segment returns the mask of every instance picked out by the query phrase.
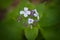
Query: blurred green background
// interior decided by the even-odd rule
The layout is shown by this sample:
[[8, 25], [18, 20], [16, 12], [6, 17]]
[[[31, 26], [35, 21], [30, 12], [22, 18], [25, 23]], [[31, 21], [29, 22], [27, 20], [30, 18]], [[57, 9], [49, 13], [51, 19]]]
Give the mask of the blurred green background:
[[[60, 0], [0, 0], [0, 40], [60, 40]], [[28, 28], [24, 27], [23, 23], [22, 22], [22, 21], [18, 23], [17, 20], [18, 15], [19, 17], [19, 12], [21, 9], [22, 11], [24, 7], [27, 7], [32, 10], [33, 9], [37, 9], [37, 10], [39, 14], [40, 18], [39, 22], [36, 27], [33, 27], [33, 29]], [[24, 18], [24, 20], [25, 20], [25, 19]]]

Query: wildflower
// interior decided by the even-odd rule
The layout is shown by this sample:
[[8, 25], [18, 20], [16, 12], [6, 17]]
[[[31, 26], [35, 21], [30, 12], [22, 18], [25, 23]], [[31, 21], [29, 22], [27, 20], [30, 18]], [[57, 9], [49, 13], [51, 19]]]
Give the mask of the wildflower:
[[30, 18], [28, 20], [28, 24], [33, 24], [34, 20]]
[[[24, 17], [27, 17], [28, 19], [28, 21], [23, 23], [24, 25], [24, 26], [28, 27], [29, 24], [31, 29], [34, 28], [31, 26], [36, 26], [38, 21], [39, 21], [39, 15], [36, 9], [32, 10], [33, 11], [28, 10], [27, 6], [26, 8], [25, 6], [23, 11], [20, 11], [20, 16], [23, 14]], [[21, 22], [19, 21], [23, 18], [19, 17], [18, 20], [18, 22]], [[32, 18], [35, 17], [37, 18], [35, 20], [33, 19]], [[28, 18], [29, 17], [27, 16], [32, 17], [30, 18]]]
[[38, 18], [36, 19], [39, 20], [39, 15], [36, 9], [34, 9], [35, 13], [34, 16]]
[[24, 17], [28, 17], [28, 14], [29, 16], [31, 12], [29, 11], [27, 7], [24, 7], [24, 11], [19, 11], [21, 12], [19, 13], [24, 15]]

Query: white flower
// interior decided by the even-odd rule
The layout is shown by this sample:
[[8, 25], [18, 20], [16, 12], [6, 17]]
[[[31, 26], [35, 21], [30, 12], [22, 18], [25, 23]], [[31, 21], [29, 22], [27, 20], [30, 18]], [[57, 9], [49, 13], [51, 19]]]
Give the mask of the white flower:
[[35, 13], [34, 16], [37, 17], [38, 21], [39, 19], [39, 15], [36, 9], [34, 9]]
[[24, 14], [24, 11], [20, 11], [20, 14]]
[[24, 11], [28, 11], [28, 8], [26, 7], [24, 7]]
[[31, 12], [27, 10], [29, 9], [26, 7], [24, 7], [24, 17], [28, 17], [28, 14], [29, 16]]
[[28, 24], [33, 24], [34, 20], [30, 18], [28, 20]]
[[39, 15], [36, 9], [34, 9], [35, 13], [34, 15], [37, 16]]
[[[30, 16], [31, 12], [32, 11], [29, 11], [27, 7], [24, 7], [24, 11], [19, 11], [21, 12], [19, 13], [24, 15], [24, 17], [28, 17], [29, 14]], [[32, 10], [34, 14], [33, 14], [36, 18], [37, 16], [38, 21], [39, 19], [39, 15], [36, 9]], [[32, 22], [34, 22], [32, 21], [30, 22], [28, 23], [30, 24]], [[30, 20], [30, 19], [29, 18], [29, 20]], [[31, 18], [31, 20], [32, 20], [32, 19]]]
[[22, 11], [20, 11], [20, 14], [24, 14], [24, 17], [28, 17], [28, 14], [26, 12]]

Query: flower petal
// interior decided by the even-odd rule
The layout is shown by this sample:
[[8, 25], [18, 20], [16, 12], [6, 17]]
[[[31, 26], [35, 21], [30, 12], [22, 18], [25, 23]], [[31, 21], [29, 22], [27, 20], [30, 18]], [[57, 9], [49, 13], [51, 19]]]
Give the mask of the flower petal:
[[26, 14], [24, 14], [24, 17], [28, 17], [28, 15]]
[[37, 17], [39, 15], [35, 13], [34, 16]]
[[20, 11], [20, 14], [24, 14], [24, 11]]
[[30, 18], [28, 20], [28, 24], [33, 24], [34, 20]]
[[25, 12], [29, 15], [32, 13], [29, 11]]
[[24, 11], [28, 11], [28, 8], [26, 7], [24, 7]]

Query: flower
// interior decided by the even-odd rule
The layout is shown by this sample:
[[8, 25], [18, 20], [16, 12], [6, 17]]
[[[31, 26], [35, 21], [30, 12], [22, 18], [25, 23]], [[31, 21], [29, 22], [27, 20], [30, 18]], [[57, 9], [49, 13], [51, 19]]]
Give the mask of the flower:
[[34, 20], [30, 18], [28, 20], [28, 24], [33, 24]]
[[37, 16], [38, 21], [39, 20], [39, 16]]
[[36, 19], [39, 20], [39, 15], [36, 9], [34, 9], [35, 13], [34, 16], [38, 18]]
[[[23, 13], [23, 16], [29, 18], [26, 20], [29, 20], [26, 22], [28, 23], [23, 26], [27, 25], [26, 26], [30, 25], [31, 30], [33, 27], [33, 25], [37, 25], [37, 23], [39, 20], [39, 14], [36, 9], [30, 11], [29, 9], [28, 11], [28, 7], [24, 7], [24, 10], [22, 11], [20, 11], [21, 16]], [[20, 22], [21, 18], [18, 18], [18, 22]], [[35, 17], [37, 18], [35, 20], [33, 19], [32, 18]], [[31, 16], [33, 17], [31, 18], [30, 19]], [[30, 17], [28, 17], [28, 16], [29, 16]]]
[[31, 14], [31, 13], [26, 6], [25, 8], [24, 6], [24, 11], [20, 11], [20, 14], [24, 14], [24, 17], [29, 17], [27, 16]]

